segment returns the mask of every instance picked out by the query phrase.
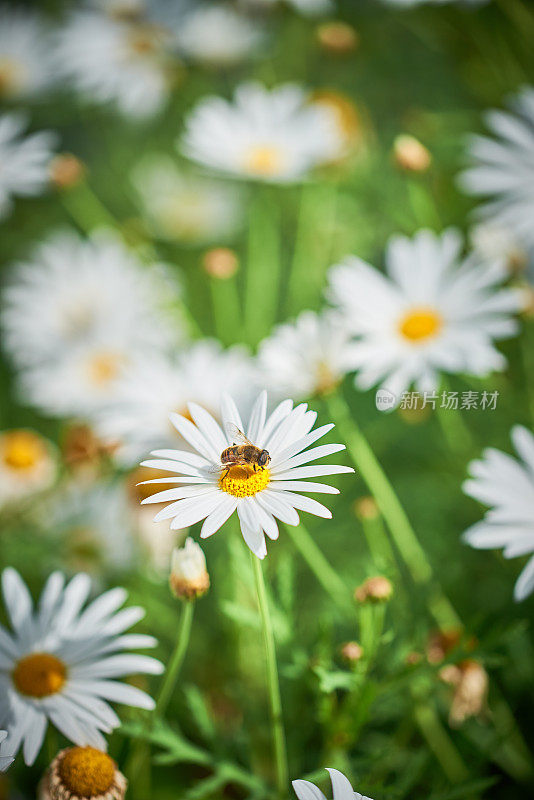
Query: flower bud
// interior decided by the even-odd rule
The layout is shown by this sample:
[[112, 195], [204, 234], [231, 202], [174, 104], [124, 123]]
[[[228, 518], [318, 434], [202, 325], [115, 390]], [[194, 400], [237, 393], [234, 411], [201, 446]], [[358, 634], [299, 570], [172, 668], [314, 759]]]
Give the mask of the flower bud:
[[374, 498], [370, 496], [364, 496], [355, 501], [353, 507], [355, 515], [362, 520], [374, 520], [378, 518], [380, 512]]
[[359, 36], [355, 29], [347, 23], [340, 21], [331, 21], [319, 25], [317, 29], [317, 39], [321, 48], [336, 55], [345, 55], [351, 53], [357, 48], [359, 41]]
[[355, 591], [354, 596], [357, 602], [361, 603], [370, 602], [384, 602], [389, 600], [393, 591], [392, 583], [384, 576], [376, 576], [366, 579]]
[[182, 548], [175, 548], [172, 553], [171, 560], [170, 589], [177, 598], [187, 600], [193, 600], [204, 595], [209, 590], [210, 580], [203, 551], [199, 544], [189, 537]]
[[52, 182], [58, 189], [67, 189], [76, 185], [82, 180], [86, 173], [86, 169], [84, 165], [77, 157], [70, 153], [61, 153], [54, 157], [50, 164], [50, 174]]
[[467, 718], [480, 716], [484, 711], [486, 706], [489, 683], [488, 675], [482, 664], [475, 660], [470, 659], [463, 661], [457, 665], [450, 664], [443, 667], [440, 671], [440, 678], [454, 688], [454, 693], [450, 709], [449, 722], [452, 727], [456, 727], [462, 724]]
[[419, 140], [412, 136], [407, 134], [402, 134], [396, 137], [393, 147], [393, 154], [395, 163], [400, 169], [413, 172], [423, 172], [427, 170], [431, 163], [431, 155], [429, 151]]
[[221, 247], [214, 248], [206, 252], [203, 259], [203, 267], [206, 273], [214, 278], [224, 280], [233, 277], [238, 270], [239, 264], [237, 256], [235, 252], [229, 248]]
[[52, 762], [40, 785], [38, 794], [39, 800], [74, 800], [81, 798], [88, 800], [123, 800], [126, 794], [127, 782], [124, 776], [118, 770], [114, 761], [106, 753], [89, 746], [83, 747], [78, 746], [65, 749], [60, 752]]
[[362, 658], [363, 654], [363, 649], [360, 644], [354, 641], [349, 641], [344, 644], [341, 649], [341, 654], [344, 659], [349, 662], [354, 663], [358, 661]]

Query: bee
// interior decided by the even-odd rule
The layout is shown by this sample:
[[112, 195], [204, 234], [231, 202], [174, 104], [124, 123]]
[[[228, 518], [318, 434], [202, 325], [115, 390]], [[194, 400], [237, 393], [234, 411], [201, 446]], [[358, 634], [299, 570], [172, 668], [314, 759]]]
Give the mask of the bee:
[[233, 441], [233, 445], [223, 450], [220, 457], [221, 463], [221, 468], [225, 471], [221, 477], [226, 477], [232, 466], [251, 466], [254, 472], [265, 467], [270, 462], [271, 458], [268, 451], [260, 448], [250, 442], [240, 429], [231, 423], [226, 424], [226, 432]]

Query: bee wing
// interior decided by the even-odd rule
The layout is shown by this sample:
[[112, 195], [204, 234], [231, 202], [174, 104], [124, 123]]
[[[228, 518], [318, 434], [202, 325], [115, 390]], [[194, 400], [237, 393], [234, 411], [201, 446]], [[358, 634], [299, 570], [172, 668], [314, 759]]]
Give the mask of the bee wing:
[[225, 430], [228, 437], [234, 444], [252, 445], [252, 444], [245, 435], [235, 424], [231, 422], [227, 422], [225, 425]]
[[214, 465], [204, 468], [203, 471], [211, 475], [220, 475], [222, 471], [224, 471], [228, 466], [232, 466], [234, 462], [223, 462], [218, 465]]

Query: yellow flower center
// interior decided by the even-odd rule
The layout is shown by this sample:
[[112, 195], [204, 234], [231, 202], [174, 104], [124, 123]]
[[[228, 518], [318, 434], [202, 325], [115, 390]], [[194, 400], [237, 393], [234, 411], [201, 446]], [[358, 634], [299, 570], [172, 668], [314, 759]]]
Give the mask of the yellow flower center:
[[26, 69], [23, 64], [7, 56], [0, 56], [0, 96], [8, 97], [16, 92], [24, 86]]
[[67, 675], [66, 665], [54, 655], [46, 653], [33, 653], [20, 659], [13, 670], [12, 677], [15, 686], [21, 694], [29, 697], [42, 698], [56, 694], [61, 690], [65, 683]]
[[441, 315], [437, 312], [428, 308], [416, 308], [411, 311], [401, 319], [399, 327], [400, 333], [407, 339], [412, 342], [419, 342], [433, 337], [437, 335], [443, 326], [443, 321]]
[[259, 145], [251, 148], [247, 154], [245, 160], [245, 167], [250, 174], [261, 176], [272, 176], [280, 173], [282, 168], [283, 160], [282, 155], [278, 147], [271, 145]]
[[89, 363], [89, 376], [91, 381], [95, 386], [102, 387], [114, 381], [119, 375], [123, 362], [122, 357], [115, 353], [101, 353], [93, 356]]
[[3, 440], [0, 445], [0, 457], [6, 466], [16, 471], [26, 471], [30, 470], [43, 459], [46, 453], [45, 448], [39, 436], [30, 431], [20, 430], [7, 432], [2, 438]]
[[115, 778], [115, 764], [109, 755], [90, 746], [84, 747], [74, 747], [67, 750], [61, 760], [58, 770], [61, 780], [74, 796], [81, 798], [91, 798], [106, 794], [113, 785]]
[[224, 491], [238, 498], [253, 496], [267, 487], [270, 480], [270, 472], [266, 467], [254, 471], [252, 467], [239, 465], [230, 467], [226, 474], [223, 472], [219, 482], [219, 487]]

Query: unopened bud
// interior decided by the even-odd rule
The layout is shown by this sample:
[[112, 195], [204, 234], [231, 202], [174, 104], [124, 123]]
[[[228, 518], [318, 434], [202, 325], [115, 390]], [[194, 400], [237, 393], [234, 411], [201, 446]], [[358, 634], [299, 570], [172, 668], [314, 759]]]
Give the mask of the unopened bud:
[[390, 599], [393, 589], [391, 582], [384, 576], [377, 576], [366, 579], [355, 591], [354, 597], [359, 603], [372, 602], [384, 602]]
[[370, 496], [362, 497], [355, 501], [353, 507], [355, 515], [362, 520], [374, 520], [378, 518], [380, 512], [374, 498]]
[[354, 641], [349, 641], [344, 644], [341, 649], [341, 654], [343, 658], [349, 662], [357, 662], [362, 658], [363, 654], [363, 649], [360, 644]]
[[340, 21], [326, 22], [318, 26], [316, 35], [320, 45], [324, 50], [337, 55], [344, 55], [353, 52], [357, 47], [359, 43], [359, 36], [355, 29], [347, 23]]
[[210, 587], [210, 580], [207, 568], [205, 556], [199, 544], [190, 537], [186, 540], [184, 547], [174, 549], [171, 558], [171, 572], [169, 581], [171, 590], [176, 597], [185, 600], [194, 600], [204, 595]]
[[86, 173], [86, 169], [83, 163], [75, 156], [69, 153], [61, 153], [53, 158], [50, 164], [50, 173], [51, 179], [57, 188], [62, 189], [67, 189], [76, 185], [82, 180]]
[[239, 262], [236, 253], [229, 248], [222, 247], [218, 248], [214, 248], [206, 252], [203, 259], [203, 267], [206, 273], [212, 277], [223, 280], [233, 277], [237, 271], [239, 266]]
[[419, 140], [412, 136], [407, 134], [402, 134], [396, 137], [393, 147], [393, 154], [396, 165], [401, 169], [414, 172], [423, 172], [428, 169], [431, 163], [431, 155], [429, 151]]

